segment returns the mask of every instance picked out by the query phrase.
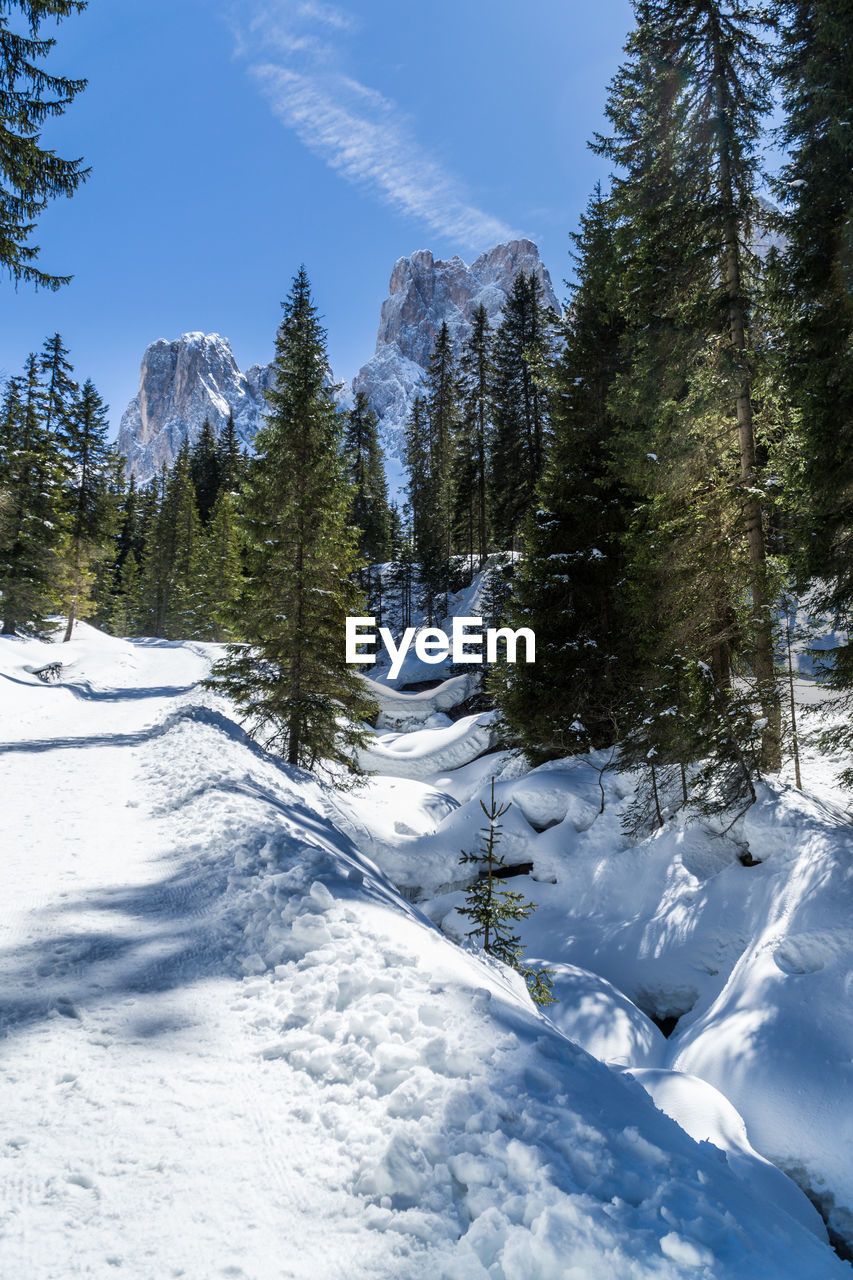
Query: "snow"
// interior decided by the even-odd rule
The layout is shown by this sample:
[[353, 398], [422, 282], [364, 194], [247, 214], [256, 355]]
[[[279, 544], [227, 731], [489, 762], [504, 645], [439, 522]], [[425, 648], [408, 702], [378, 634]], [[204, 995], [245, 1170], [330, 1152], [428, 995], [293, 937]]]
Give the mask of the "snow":
[[[371, 752], [403, 772], [374, 775], [362, 789], [343, 793], [271, 758], [246, 739], [226, 701], [199, 688], [216, 646], [110, 639], [79, 623], [70, 645], [0, 639], [4, 892], [0, 923], [0, 988], [3, 1000], [0, 1274], [46, 1280], [68, 1276], [309, 1278], [440, 1277], [445, 1280], [668, 1280], [689, 1275], [726, 1280], [825, 1280], [850, 1273], [824, 1242], [822, 1225], [796, 1186], [768, 1163], [763, 1130], [748, 1117], [766, 1079], [789, 1148], [847, 1204], [842, 1078], [821, 1095], [817, 1065], [828, 1052], [840, 1077], [847, 1024], [835, 1000], [844, 964], [848, 837], [822, 806], [768, 790], [743, 836], [768, 862], [744, 869], [728, 844], [679, 828], [632, 850], [617, 832], [621, 781], [605, 775], [606, 808], [601, 815], [597, 761], [569, 761], [530, 772], [506, 751], [485, 755], [495, 724], [482, 715], [375, 737]], [[553, 963], [561, 1002], [546, 1017], [533, 1007], [519, 976], [456, 945], [429, 917], [456, 915], [459, 846], [469, 847], [483, 821], [478, 801], [494, 772], [511, 808], [516, 851], [535, 863], [518, 887], [543, 900], [526, 934], [530, 955]], [[698, 993], [690, 1023], [667, 1042], [640, 1008], [642, 989], [662, 996], [680, 985]], [[728, 1059], [737, 1017], [752, 1016], [764, 1001], [778, 1039], [743, 1040], [745, 1071]], [[811, 1096], [836, 1107], [834, 1136], [819, 1116], [810, 1150], [802, 1145]], [[438, 689], [406, 723], [425, 725], [458, 690]], [[797, 1070], [804, 1090], [797, 1115], [782, 1086]], [[60, 656], [61, 680], [45, 685], [32, 672]], [[781, 1048], [781, 1026], [798, 1055], [763, 1061]], [[749, 947], [756, 954], [751, 976], [737, 967]], [[707, 1057], [708, 1071], [675, 1060]], [[816, 981], [814, 1000], [795, 985]]]

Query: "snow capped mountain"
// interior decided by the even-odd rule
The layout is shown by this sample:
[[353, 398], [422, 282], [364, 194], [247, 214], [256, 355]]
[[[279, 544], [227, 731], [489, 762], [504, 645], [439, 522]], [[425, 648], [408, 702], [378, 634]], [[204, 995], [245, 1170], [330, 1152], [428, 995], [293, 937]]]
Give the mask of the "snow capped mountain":
[[[398, 459], [402, 457], [403, 427], [426, 370], [435, 337], [443, 321], [448, 324], [457, 352], [467, 336], [473, 311], [482, 303], [492, 323], [496, 322], [518, 272], [534, 273], [542, 286], [546, 304], [560, 310], [550, 277], [534, 243], [524, 239], [497, 245], [468, 266], [457, 255], [448, 261], [436, 260], [428, 249], [397, 260], [391, 275], [389, 296], [382, 306], [375, 353], [339, 394], [339, 402], [346, 408], [354, 391], [365, 391], [378, 416], [387, 454]], [[186, 436], [195, 440], [206, 417], [218, 431], [232, 411], [240, 438], [249, 445], [266, 407], [263, 390], [269, 385], [270, 366], [254, 365], [243, 374], [236, 363], [227, 337], [191, 331], [174, 341], [159, 339], [147, 347], [141, 364], [139, 390], [122, 417], [117, 444], [127, 459], [128, 471], [146, 483], [164, 463], [171, 464]]]
[[537, 247], [531, 240], [521, 239], [497, 245], [476, 259], [469, 267], [458, 255], [447, 261], [435, 259], [428, 249], [397, 260], [390, 277], [389, 296], [382, 305], [375, 353], [353, 379], [353, 390], [366, 392], [379, 419], [386, 453], [398, 458], [402, 457], [404, 425], [428, 365], [434, 341], [442, 322], [447, 322], [457, 354], [469, 333], [474, 309], [483, 304], [492, 324], [496, 323], [518, 273], [534, 273], [542, 288], [546, 303], [559, 313], [560, 307], [547, 269], [542, 262]]
[[171, 464], [186, 436], [195, 441], [206, 417], [217, 431], [223, 427], [232, 411], [239, 437], [248, 444], [257, 428], [259, 416], [265, 410], [264, 389], [269, 383], [269, 366], [253, 365], [244, 373], [238, 368], [227, 338], [190, 331], [175, 341], [157, 340], [147, 347], [141, 364], [139, 390], [122, 417], [117, 442], [119, 450], [127, 458], [128, 470], [142, 482], [149, 480], [164, 463]]

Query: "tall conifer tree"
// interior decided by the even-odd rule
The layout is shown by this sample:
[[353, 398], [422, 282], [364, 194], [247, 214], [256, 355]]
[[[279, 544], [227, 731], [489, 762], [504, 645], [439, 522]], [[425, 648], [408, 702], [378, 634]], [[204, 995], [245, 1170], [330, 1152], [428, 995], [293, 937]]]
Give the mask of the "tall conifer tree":
[[4, 398], [0, 420], [0, 592], [4, 635], [15, 634], [20, 627], [42, 631], [55, 604], [62, 511], [62, 486], [65, 475], [55, 436], [45, 428], [45, 401], [37, 356], [28, 356], [23, 377], [11, 379]]
[[[799, 417], [806, 496], [802, 535], [806, 573], [817, 577], [821, 594], [819, 604], [831, 614], [838, 630], [849, 637], [853, 618], [853, 108], [853, 18], [848, 7], [826, 0], [788, 0], [780, 5], [783, 21], [778, 66], [786, 112], [782, 133], [790, 155], [776, 189], [788, 205], [781, 220], [787, 243], [779, 279], [783, 282], [785, 368]], [[829, 677], [834, 688], [853, 691], [853, 644], [847, 639], [834, 651]], [[853, 734], [842, 730], [835, 743], [849, 751]]]
[[487, 462], [491, 404], [490, 395], [493, 372], [491, 357], [491, 332], [485, 307], [481, 304], [474, 312], [470, 334], [462, 352], [460, 386], [462, 406], [456, 464], [457, 470], [456, 493], [456, 529], [461, 544], [473, 558], [475, 547], [480, 569], [484, 565], [488, 547]]
[[[749, 250], [755, 208], [756, 155], [763, 111], [767, 108], [766, 58], [757, 11], [738, 0], [637, 0], [637, 27], [628, 42], [628, 59], [613, 82], [607, 109], [615, 134], [597, 145], [622, 168], [613, 187], [627, 324], [625, 372], [617, 383], [613, 401], [623, 422], [622, 464], [640, 498], [631, 527], [632, 574], [648, 588], [637, 595], [648, 619], [645, 649], [659, 684], [686, 662], [705, 662], [713, 670], [719, 719], [740, 731], [751, 722], [745, 707], [735, 708], [734, 661], [752, 686], [756, 708], [752, 722], [761, 725], [760, 750], [749, 749], [753, 768], [775, 769], [780, 764], [780, 703], [774, 670], [772, 573], [767, 548], [770, 508], [761, 468], [760, 431], [766, 429], [756, 414], [755, 305], [760, 287], [759, 262]], [[740, 752], [729, 732], [719, 737]], [[697, 736], [709, 737], [697, 717]]]
[[[87, 81], [50, 74], [41, 64], [56, 42], [41, 35], [42, 24], [49, 19], [57, 21], [86, 8], [86, 0], [7, 0], [0, 8], [0, 262], [16, 285], [20, 281], [55, 290], [71, 278], [43, 272], [36, 264], [39, 252], [30, 239], [38, 217], [56, 195], [71, 196], [88, 175], [80, 160], [65, 160], [40, 145], [44, 123], [60, 115], [85, 86]], [[8, 15], [17, 9], [27, 29], [18, 31]]]
[[564, 327], [565, 343], [555, 370], [553, 408], [554, 439], [535, 507], [524, 527], [525, 553], [514, 578], [508, 613], [513, 625], [533, 627], [537, 638], [537, 663], [499, 666], [494, 674], [502, 714], [535, 760], [612, 744], [618, 734], [621, 707], [635, 672], [631, 615], [625, 585], [626, 568], [622, 542], [628, 518], [629, 496], [614, 470], [613, 447], [616, 424], [607, 402], [620, 364], [624, 324], [617, 291], [618, 265], [610, 209], [598, 190], [581, 220], [581, 233], [575, 236], [577, 283]]
[[324, 761], [338, 761], [354, 767], [354, 752], [364, 740], [362, 722], [376, 712], [359, 675], [345, 661], [345, 617], [360, 610], [353, 576], [358, 564], [355, 534], [348, 520], [350, 494], [341, 447], [341, 422], [330, 391], [324, 332], [312, 300], [304, 266], [294, 279], [276, 339], [273, 386], [267, 393], [269, 412], [255, 440], [256, 457], [251, 461], [244, 492], [248, 569], [242, 627], [248, 645], [232, 647], [215, 672], [215, 684], [234, 699], [265, 746], [282, 753], [290, 764], [312, 767]]
[[64, 640], [71, 640], [75, 619], [88, 617], [94, 605], [91, 593], [98, 567], [109, 555], [118, 520], [118, 511], [112, 483], [119, 464], [115, 452], [108, 443], [108, 410], [91, 381], [87, 380], [79, 394], [68, 409], [64, 409], [60, 436], [68, 478], [65, 490], [66, 530], [63, 549], [63, 573], [67, 623]]
[[489, 475], [491, 519], [496, 539], [505, 550], [510, 548], [533, 501], [536, 488], [544, 466], [550, 434], [547, 374], [551, 362], [553, 333], [552, 318], [542, 299], [542, 289], [534, 273], [519, 272], [514, 282], [493, 345], [492, 437], [490, 442]]

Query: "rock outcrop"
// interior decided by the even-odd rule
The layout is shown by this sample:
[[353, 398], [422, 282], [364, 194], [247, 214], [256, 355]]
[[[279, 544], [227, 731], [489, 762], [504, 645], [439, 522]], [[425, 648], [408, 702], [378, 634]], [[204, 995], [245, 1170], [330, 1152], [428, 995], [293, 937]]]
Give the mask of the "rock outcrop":
[[[435, 339], [442, 322], [446, 320], [458, 353], [468, 334], [473, 311], [482, 303], [492, 323], [496, 323], [518, 272], [534, 273], [542, 286], [545, 301], [556, 310], [560, 308], [549, 275], [533, 242], [522, 239], [495, 246], [468, 266], [457, 256], [443, 262], [426, 249], [396, 261], [391, 277], [389, 296], [382, 306], [375, 353], [337, 397], [346, 408], [354, 391], [365, 391], [379, 417], [381, 435], [389, 458], [402, 460], [405, 422], [421, 386]], [[249, 447], [266, 405], [264, 390], [271, 377], [269, 366], [254, 365], [243, 374], [236, 363], [227, 338], [193, 331], [174, 341], [161, 339], [148, 346], [141, 364], [139, 390], [122, 417], [117, 443], [127, 460], [127, 470], [145, 484], [164, 463], [171, 465], [185, 437], [195, 440], [206, 417], [218, 432], [232, 412], [240, 439]]]
[[557, 311], [561, 310], [548, 273], [533, 242], [523, 239], [498, 245], [480, 256], [469, 267], [458, 255], [447, 261], [435, 260], [431, 252], [423, 249], [397, 261], [391, 275], [389, 296], [382, 306], [375, 353], [353, 379], [353, 391], [365, 391], [380, 419], [380, 427], [387, 454], [402, 457], [404, 427], [414, 399], [420, 389], [434, 343], [442, 322], [447, 322], [457, 354], [468, 335], [474, 310], [482, 303], [492, 324], [496, 324], [518, 272], [534, 273], [541, 284], [545, 302]]
[[143, 483], [150, 479], [164, 462], [171, 465], [185, 437], [195, 440], [206, 417], [219, 432], [232, 412], [239, 437], [248, 445], [265, 410], [264, 388], [270, 377], [269, 366], [254, 365], [244, 373], [239, 370], [227, 339], [217, 334], [187, 333], [175, 341], [160, 339], [147, 347], [141, 364], [139, 390], [122, 417], [117, 440], [118, 450], [127, 458], [127, 469]]

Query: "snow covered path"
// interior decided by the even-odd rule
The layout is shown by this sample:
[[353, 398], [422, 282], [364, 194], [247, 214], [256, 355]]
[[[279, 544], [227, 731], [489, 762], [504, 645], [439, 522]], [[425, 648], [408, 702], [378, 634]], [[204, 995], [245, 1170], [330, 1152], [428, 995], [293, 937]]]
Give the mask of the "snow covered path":
[[[4, 698], [4, 738], [0, 751], [5, 831], [20, 834], [2, 842], [6, 890], [0, 925], [0, 1015], [7, 1038], [0, 1073], [5, 1107], [0, 1182], [0, 1274], [6, 1276], [159, 1275], [302, 1275], [296, 1260], [281, 1256], [283, 1234], [330, 1276], [337, 1274], [335, 1236], [348, 1236], [346, 1214], [333, 1212], [326, 1185], [318, 1202], [320, 1159], [312, 1173], [313, 1127], [285, 1091], [270, 1087], [270, 1066], [259, 1053], [252, 1007], [244, 1000], [219, 928], [221, 883], [195, 861], [169, 810], [157, 817], [157, 784], [164, 772], [157, 748], [169, 715], [210, 666], [202, 650], [151, 643], [117, 664], [115, 689], [31, 685], [25, 697]], [[257, 1272], [245, 1259], [268, 1259]]]
[[[211, 659], [206, 646], [108, 640], [81, 626], [79, 640], [50, 650], [33, 642], [0, 641], [0, 771], [4, 892], [0, 915], [0, 1276], [37, 1280], [95, 1277], [279, 1280], [639, 1280], [695, 1276], [703, 1280], [822, 1280], [850, 1274], [813, 1232], [768, 1200], [757, 1207], [715, 1148], [697, 1144], [651, 1104], [641, 1086], [606, 1069], [534, 1012], [520, 983], [453, 946], [402, 898], [341, 828], [339, 802], [306, 774], [285, 768], [252, 747], [212, 698], [196, 688]], [[42, 685], [26, 668], [44, 664], [45, 652], [69, 661], [58, 685]], [[419, 784], [390, 781], [405, 805]]]

